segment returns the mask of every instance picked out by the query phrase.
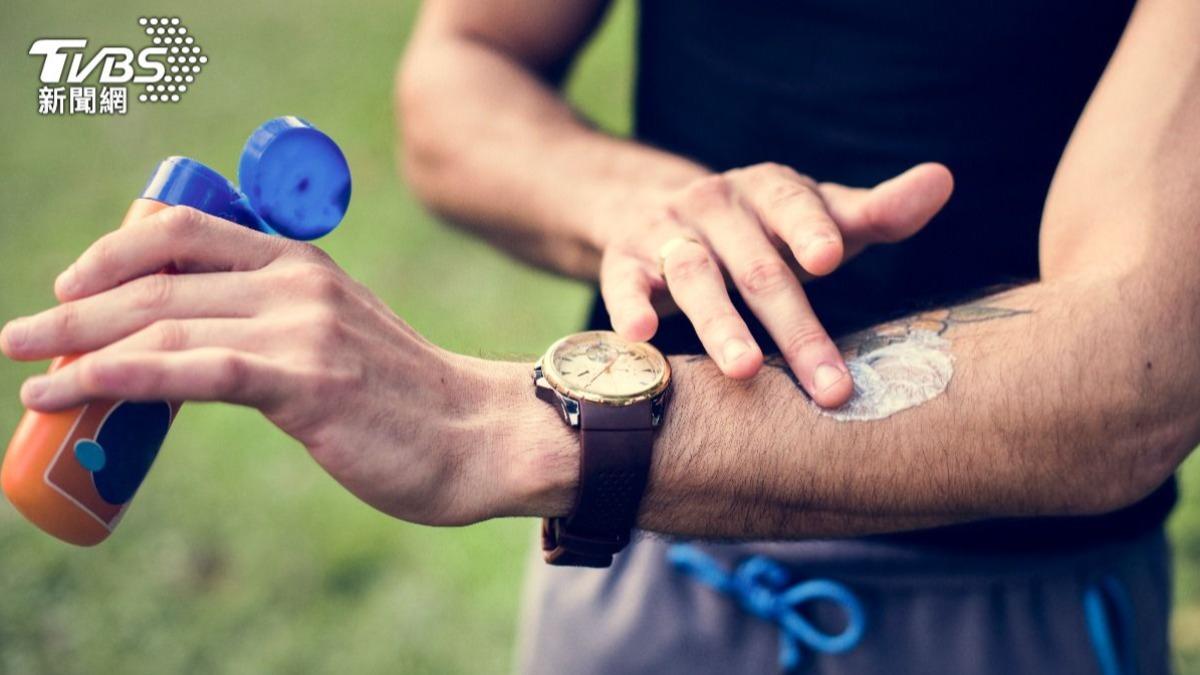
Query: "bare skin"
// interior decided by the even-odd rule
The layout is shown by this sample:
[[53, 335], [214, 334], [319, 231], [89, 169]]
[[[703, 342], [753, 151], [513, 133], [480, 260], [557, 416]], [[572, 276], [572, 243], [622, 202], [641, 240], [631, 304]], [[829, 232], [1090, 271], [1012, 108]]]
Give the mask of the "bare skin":
[[[1186, 0], [1143, 0], [1073, 135], [1055, 178], [1041, 230], [1042, 280], [962, 306], [876, 327], [842, 345], [849, 355], [905, 332], [935, 324], [952, 349], [956, 371], [945, 394], [886, 419], [846, 423], [827, 418], [797, 389], [809, 384], [788, 358], [748, 380], [731, 379], [711, 360], [674, 359], [674, 400], [658, 440], [640, 523], [645, 529], [678, 534], [723, 537], [794, 537], [851, 535], [998, 516], [1101, 513], [1135, 502], [1164, 481], [1200, 440], [1200, 306], [1194, 292], [1200, 285], [1200, 178], [1200, 6]], [[63, 370], [29, 379], [20, 395], [28, 407], [53, 411], [95, 398], [217, 400], [253, 406], [300, 441], [331, 475], [367, 503], [398, 518], [446, 526], [511, 515], [562, 515], [571, 506], [578, 470], [578, 440], [534, 393], [528, 365], [455, 356], [425, 341], [323, 254], [308, 245], [274, 239], [179, 207], [110, 234], [89, 248], [55, 283], [60, 306], [9, 323], [0, 334], [0, 348], [14, 359], [96, 350]], [[154, 275], [170, 263], [180, 274]]]

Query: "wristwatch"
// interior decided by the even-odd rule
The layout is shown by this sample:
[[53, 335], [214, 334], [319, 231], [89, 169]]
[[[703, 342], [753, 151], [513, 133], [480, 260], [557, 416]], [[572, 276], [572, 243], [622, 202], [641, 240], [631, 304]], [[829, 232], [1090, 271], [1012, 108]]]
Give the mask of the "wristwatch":
[[579, 431], [581, 447], [580, 476], [575, 504], [568, 516], [543, 519], [543, 555], [549, 564], [608, 568], [614, 556], [628, 544], [647, 482], [655, 430], [663, 418], [670, 381], [670, 366], [664, 356], [650, 344], [630, 342], [609, 331], [591, 331], [566, 336], [553, 344], [534, 367], [534, 380], [539, 398], [558, 407], [566, 424]]

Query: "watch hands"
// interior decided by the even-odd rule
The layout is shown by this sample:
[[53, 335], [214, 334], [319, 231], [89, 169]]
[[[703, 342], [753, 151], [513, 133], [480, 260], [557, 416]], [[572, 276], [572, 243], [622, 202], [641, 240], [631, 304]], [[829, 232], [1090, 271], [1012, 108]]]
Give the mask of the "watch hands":
[[617, 361], [620, 357], [620, 354], [619, 354], [613, 358], [594, 376], [589, 381], [586, 387], [590, 387], [598, 378], [609, 370]]

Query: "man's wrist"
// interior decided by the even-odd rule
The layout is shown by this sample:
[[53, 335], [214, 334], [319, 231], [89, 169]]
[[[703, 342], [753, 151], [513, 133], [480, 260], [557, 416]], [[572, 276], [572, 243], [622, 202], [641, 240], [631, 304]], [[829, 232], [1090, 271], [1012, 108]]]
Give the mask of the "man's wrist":
[[579, 479], [580, 446], [578, 436], [565, 424], [557, 410], [537, 397], [532, 380], [533, 365], [529, 363], [486, 362], [489, 395], [484, 401], [490, 411], [481, 411], [492, 419], [493, 477], [498, 485], [495, 517], [520, 516], [550, 517], [567, 515], [572, 508]]

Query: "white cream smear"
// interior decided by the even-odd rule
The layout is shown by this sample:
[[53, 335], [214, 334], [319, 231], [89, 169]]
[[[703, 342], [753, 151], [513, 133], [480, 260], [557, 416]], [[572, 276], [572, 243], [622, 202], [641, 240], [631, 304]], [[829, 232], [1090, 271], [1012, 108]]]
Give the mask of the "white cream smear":
[[932, 400], [945, 390], [953, 374], [953, 358], [949, 350], [949, 341], [932, 331], [918, 329], [912, 331], [900, 341], [885, 345], [847, 361], [847, 365], [854, 382], [854, 392], [850, 400], [842, 407], [832, 410], [820, 410], [823, 415], [842, 421], [860, 421], [884, 419], [894, 414]]

